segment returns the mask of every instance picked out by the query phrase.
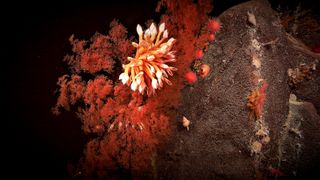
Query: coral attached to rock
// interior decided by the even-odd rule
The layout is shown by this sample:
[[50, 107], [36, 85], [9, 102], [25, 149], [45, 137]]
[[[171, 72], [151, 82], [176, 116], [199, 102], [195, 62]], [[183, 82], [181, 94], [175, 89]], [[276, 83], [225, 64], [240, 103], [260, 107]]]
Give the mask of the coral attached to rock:
[[264, 102], [266, 94], [265, 91], [268, 85], [266, 82], [263, 82], [262, 86], [261, 87], [256, 89], [252, 91], [250, 95], [247, 97], [248, 101], [247, 105], [251, 111], [250, 114], [250, 119], [259, 119], [262, 113], [262, 109]]

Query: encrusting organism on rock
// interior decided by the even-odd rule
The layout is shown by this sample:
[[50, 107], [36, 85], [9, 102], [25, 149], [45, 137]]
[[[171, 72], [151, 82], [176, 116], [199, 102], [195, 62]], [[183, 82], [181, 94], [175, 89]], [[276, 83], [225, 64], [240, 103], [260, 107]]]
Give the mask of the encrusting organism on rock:
[[220, 22], [219, 22], [215, 19], [211, 19], [210, 21], [209, 19], [208, 26], [208, 30], [213, 33], [218, 32], [219, 31], [221, 27]]
[[303, 64], [302, 63], [299, 67], [295, 68], [289, 68], [287, 72], [289, 77], [289, 83], [290, 87], [296, 87], [301, 83], [306, 80], [310, 80], [314, 77], [312, 77], [312, 73], [316, 70], [316, 64], [309, 65]]
[[208, 64], [204, 64], [200, 66], [199, 74], [203, 79], [204, 77], [205, 79], [206, 75], [207, 77], [210, 71], [210, 66]]
[[189, 84], [193, 84], [197, 81], [197, 77], [196, 73], [192, 72], [194, 71], [190, 71], [185, 74], [185, 79], [188, 83]]
[[255, 119], [255, 120], [259, 119], [262, 113], [262, 109], [266, 95], [265, 91], [268, 85], [266, 82], [263, 82], [260, 88], [258, 88], [252, 91], [250, 95], [247, 97], [248, 101], [247, 106], [250, 110], [249, 118], [251, 119]]
[[189, 131], [189, 127], [191, 123], [191, 121], [187, 119], [187, 118], [183, 116], [182, 124], [184, 128], [185, 127], [187, 130], [188, 131]]
[[170, 85], [172, 84], [168, 79], [168, 75], [173, 76], [173, 71], [177, 71], [177, 68], [167, 65], [167, 63], [174, 62], [176, 61], [174, 51], [171, 50], [176, 39], [172, 38], [168, 39], [168, 30], [165, 29], [165, 23], [161, 23], [158, 29], [153, 22], [147, 30], [143, 31], [141, 26], [137, 24], [137, 32], [139, 36], [139, 43], [132, 42], [132, 45], [137, 49], [135, 57], [128, 57], [129, 62], [131, 63], [123, 65], [124, 72], [120, 74], [119, 79], [123, 84], [127, 84], [134, 91], [138, 90], [142, 94], [147, 91], [148, 96], [155, 93], [155, 89], [160, 89], [163, 85], [163, 81]]

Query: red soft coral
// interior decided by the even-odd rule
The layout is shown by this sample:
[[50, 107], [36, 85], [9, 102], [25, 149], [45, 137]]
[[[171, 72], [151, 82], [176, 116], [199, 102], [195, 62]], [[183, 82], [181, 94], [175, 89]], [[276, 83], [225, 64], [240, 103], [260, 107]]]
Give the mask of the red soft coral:
[[77, 101], [83, 97], [83, 95], [85, 88], [85, 83], [79, 75], [72, 75], [71, 77], [68, 75], [64, 75], [58, 79], [57, 85], [59, 85], [60, 86], [59, 95], [56, 106], [52, 109], [54, 114], [59, 114], [60, 112], [59, 108], [64, 108], [68, 110], [70, 109], [70, 105], [74, 105]]
[[[72, 70], [78, 73], [81, 72], [85, 72], [93, 74], [98, 72], [105, 71], [109, 73], [113, 72], [113, 66], [116, 61], [127, 62], [127, 56], [133, 53], [134, 48], [131, 45], [130, 40], [133, 38], [127, 38], [127, 32], [124, 26], [119, 23], [119, 22], [115, 20], [111, 22], [110, 28], [109, 35], [104, 35], [97, 32], [88, 42], [81, 40], [75, 39], [73, 35], [71, 36], [69, 40], [73, 46], [74, 55], [67, 55], [65, 58], [69, 65], [71, 65]], [[88, 44], [90, 48], [85, 48]]]
[[53, 110], [57, 114], [62, 107], [69, 110], [70, 106], [78, 102], [78, 116], [82, 119], [84, 132], [96, 134], [97, 138], [91, 141], [87, 145], [86, 154], [82, 166], [85, 176], [105, 175], [110, 172], [110, 169], [115, 169], [119, 166], [137, 173], [143, 172], [147, 169], [152, 154], [161, 140], [170, 130], [167, 116], [161, 103], [156, 98], [147, 101], [144, 97], [137, 93], [132, 91], [126, 86], [119, 84], [117, 77], [112, 72], [112, 66], [115, 61], [124, 62], [123, 58], [129, 56], [133, 51], [127, 46], [131, 43], [126, 36], [126, 32], [123, 26], [114, 21], [111, 24], [111, 29], [109, 35], [95, 34], [89, 42], [71, 39], [74, 54], [67, 56], [66, 59], [72, 68], [72, 76], [65, 75], [58, 79], [58, 84], [60, 87], [58, 100], [56, 106]]
[[59, 78], [60, 93], [57, 104], [54, 109], [57, 113], [61, 106], [69, 110], [69, 106], [78, 102], [78, 114], [82, 121], [84, 131], [97, 136], [87, 144], [84, 158], [81, 166], [83, 174], [87, 179], [95, 177], [103, 178], [110, 177], [119, 167], [126, 170], [130, 171], [132, 175], [142, 173], [149, 168], [151, 158], [159, 144], [166, 138], [171, 129], [169, 119], [174, 119], [181, 95], [180, 91], [185, 85], [185, 75], [190, 69], [196, 50], [203, 49], [208, 40], [208, 31], [201, 31], [208, 21], [208, 14], [212, 8], [209, 0], [200, 0], [197, 5], [191, 0], [184, 1], [162, 0], [158, 5], [166, 7], [166, 14], [161, 18], [170, 32], [170, 36], [177, 38], [176, 50], [176, 58], [181, 60], [171, 66], [179, 68], [176, 75], [171, 78], [172, 86], [164, 86], [162, 90], [158, 92], [157, 96], [148, 97], [132, 91], [126, 86], [121, 84], [118, 80], [120, 68], [115, 65], [128, 63], [127, 57], [133, 55], [135, 49], [131, 45], [132, 38], [127, 38], [127, 30], [116, 21], [112, 22], [108, 36], [97, 33], [88, 41], [78, 40], [71, 36], [70, 41], [73, 46], [73, 54], [66, 56], [65, 59], [71, 67], [72, 73], [71, 78], [67, 75]]

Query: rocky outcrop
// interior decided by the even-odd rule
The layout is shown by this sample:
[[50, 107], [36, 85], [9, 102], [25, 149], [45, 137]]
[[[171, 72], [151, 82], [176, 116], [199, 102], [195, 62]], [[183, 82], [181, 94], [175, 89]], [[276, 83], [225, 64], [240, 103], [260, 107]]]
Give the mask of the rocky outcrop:
[[[288, 84], [289, 78], [287, 74], [288, 69], [296, 67], [302, 63], [319, 65], [320, 56], [307, 50], [284, 31], [277, 15], [266, 0], [254, 0], [236, 6], [229, 9], [219, 16], [223, 28], [217, 35], [217, 40], [210, 44], [202, 62], [209, 64], [212, 70], [209, 76], [200, 80], [196, 84], [186, 87], [183, 92], [184, 97], [176, 123], [176, 128], [165, 148], [158, 153], [154, 166], [155, 173], [161, 179], [255, 179], [270, 176], [301, 176], [309, 173], [308, 168], [319, 164], [319, 156], [316, 152], [320, 143], [320, 135], [318, 130], [320, 126], [320, 120], [316, 110], [311, 103], [305, 102], [300, 105], [293, 104], [289, 99], [292, 90]], [[259, 89], [264, 83], [268, 85], [265, 90], [265, 98], [261, 101], [262, 105], [261, 114], [255, 118], [250, 118], [250, 110], [247, 106], [247, 98], [255, 89]], [[182, 125], [183, 116], [187, 118], [191, 123], [188, 131]], [[319, 77], [315, 76], [310, 85], [318, 87]], [[316, 91], [312, 91], [311, 95], [317, 97]]]

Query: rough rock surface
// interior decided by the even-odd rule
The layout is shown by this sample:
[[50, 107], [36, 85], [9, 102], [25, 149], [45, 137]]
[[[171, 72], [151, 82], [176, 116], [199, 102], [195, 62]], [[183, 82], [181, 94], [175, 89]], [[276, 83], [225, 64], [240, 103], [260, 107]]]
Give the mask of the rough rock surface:
[[[183, 92], [184, 96], [176, 122], [176, 127], [164, 148], [158, 152], [153, 168], [159, 179], [258, 179], [266, 177], [282, 175], [291, 176], [303, 176], [316, 171], [316, 165], [320, 164], [319, 153], [320, 135], [319, 105], [316, 105], [317, 111], [310, 102], [304, 102], [300, 105], [289, 104], [289, 98], [292, 91], [288, 84], [287, 70], [298, 66], [302, 63], [310, 64], [314, 63], [317, 67], [315, 78], [307, 82], [312, 90], [305, 91], [298, 88], [298, 98], [307, 99], [311, 96], [313, 103], [319, 103], [319, 65], [320, 56], [301, 48], [297, 42], [293, 43], [289, 35], [285, 33], [275, 12], [266, 0], [253, 0], [230, 8], [218, 17], [222, 25], [222, 29], [217, 35], [217, 40], [210, 44], [202, 62], [209, 64], [212, 70], [210, 75], [191, 86], [186, 87]], [[254, 120], [249, 118], [249, 110], [247, 106], [247, 98], [252, 90], [256, 89], [261, 79], [268, 84], [266, 91], [266, 96], [261, 118]], [[185, 129], [181, 123], [183, 116], [191, 121], [190, 130]], [[292, 124], [288, 125], [288, 119], [295, 118], [291, 120]], [[251, 21], [253, 17], [248, 16], [254, 16], [255, 22]], [[291, 116], [294, 111], [295, 116]]]

